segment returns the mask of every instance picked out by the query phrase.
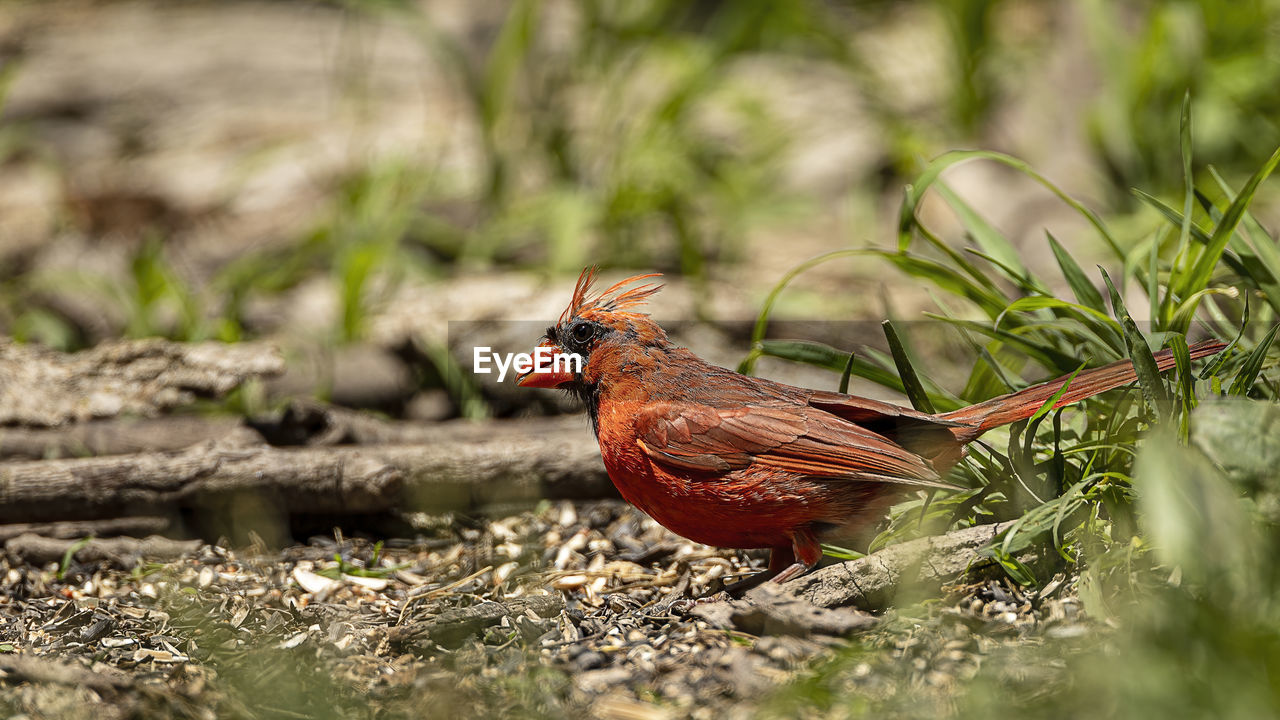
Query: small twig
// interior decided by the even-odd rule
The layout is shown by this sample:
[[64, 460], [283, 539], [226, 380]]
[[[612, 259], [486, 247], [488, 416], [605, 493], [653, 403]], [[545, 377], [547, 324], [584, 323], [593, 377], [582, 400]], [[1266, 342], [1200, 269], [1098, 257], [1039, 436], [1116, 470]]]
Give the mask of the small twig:
[[423, 599], [432, 599], [453, 590], [478, 577], [493, 570], [492, 566], [485, 566], [484, 568], [442, 587], [431, 590], [406, 598], [401, 608], [396, 624], [398, 626], [403, 624], [405, 614], [411, 605]]

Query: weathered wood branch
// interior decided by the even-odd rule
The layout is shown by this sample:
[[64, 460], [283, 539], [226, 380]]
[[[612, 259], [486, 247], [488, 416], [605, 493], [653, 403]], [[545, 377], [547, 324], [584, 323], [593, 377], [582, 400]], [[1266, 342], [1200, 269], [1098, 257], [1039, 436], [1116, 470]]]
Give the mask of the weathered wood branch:
[[[106, 562], [121, 568], [131, 568], [141, 559], [171, 560], [196, 551], [202, 545], [200, 540], [180, 541], [157, 536], [152, 536], [141, 539], [128, 537], [90, 539], [75, 550], [73, 557], [81, 562]], [[32, 534], [24, 534], [7, 540], [4, 544], [5, 552], [17, 561], [37, 565], [61, 560], [66, 552], [82, 541], [43, 537]]]
[[233, 433], [242, 433], [246, 430], [241, 420], [233, 417], [189, 416], [180, 415], [162, 418], [121, 418], [87, 421], [54, 428], [0, 427], [0, 459], [50, 459], [180, 450], [199, 443], [224, 440]]
[[0, 522], [47, 522], [61, 520], [86, 520], [133, 515], [165, 515], [179, 508], [194, 508], [219, 502], [221, 496], [250, 492], [280, 504], [284, 510], [360, 513], [384, 508], [398, 492], [403, 475], [394, 467], [355, 450], [280, 450], [264, 446], [205, 444], [176, 453], [151, 453], [81, 459], [0, 463]]
[[49, 538], [73, 540], [86, 537], [132, 536], [137, 537], [164, 533], [172, 528], [173, 523], [169, 518], [150, 516], [132, 516], [98, 520], [42, 523], [16, 523], [0, 525], [0, 541], [7, 540], [25, 534], [31, 534]]
[[167, 517], [184, 510], [220, 507], [246, 494], [274, 512], [346, 515], [371, 513], [458, 510], [505, 502], [531, 502], [543, 498], [590, 498], [615, 496], [589, 432], [574, 423], [538, 421], [436, 428], [437, 441], [426, 444], [281, 448], [249, 443], [252, 438], [232, 435], [226, 442], [205, 443], [179, 451], [58, 460], [0, 462], [0, 523], [43, 523], [137, 516]]
[[[784, 588], [822, 607], [851, 606], [866, 610], [876, 610], [892, 605], [895, 597], [904, 592], [933, 592], [947, 582], [958, 578], [963, 574], [996, 569], [995, 561], [977, 554], [979, 550], [1013, 524], [1006, 522], [962, 529], [939, 536], [923, 538], [888, 547], [862, 558], [822, 568], [785, 584]], [[1033, 550], [1020, 555], [1018, 559], [1032, 565], [1042, 558]]]
[[36, 346], [18, 344], [0, 337], [0, 425], [57, 426], [63, 423], [128, 414], [148, 416], [190, 402], [197, 396], [214, 397], [225, 394], [248, 378], [278, 374], [283, 368], [283, 360], [274, 349], [253, 343], [237, 344], [208, 343], [186, 344], [157, 339], [108, 342], [82, 352], [68, 355]]

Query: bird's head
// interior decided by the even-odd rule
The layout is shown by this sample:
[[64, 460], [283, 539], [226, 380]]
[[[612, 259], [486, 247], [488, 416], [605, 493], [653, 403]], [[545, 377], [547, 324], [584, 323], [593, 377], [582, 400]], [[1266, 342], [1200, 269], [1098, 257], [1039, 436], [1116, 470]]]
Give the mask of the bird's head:
[[[661, 275], [649, 274], [630, 277], [594, 295], [591, 289], [597, 273], [597, 268], [586, 268], [578, 279], [571, 302], [555, 325], [549, 327], [535, 352], [535, 360], [541, 355], [542, 361], [517, 378], [517, 384], [526, 387], [557, 388], [566, 390], [585, 399], [592, 396], [603, 378], [613, 371], [626, 369], [634, 361], [627, 359], [646, 348], [665, 347], [668, 343], [665, 331], [645, 314], [629, 310], [642, 304], [663, 286], [656, 284], [635, 284]], [[580, 363], [569, 360], [572, 354], [580, 358]]]

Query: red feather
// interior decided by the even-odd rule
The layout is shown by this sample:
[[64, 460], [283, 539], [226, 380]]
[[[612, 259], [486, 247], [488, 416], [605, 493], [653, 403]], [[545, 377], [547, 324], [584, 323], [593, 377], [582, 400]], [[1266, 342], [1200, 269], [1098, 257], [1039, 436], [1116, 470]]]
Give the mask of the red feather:
[[[780, 577], [792, 575], [818, 562], [823, 538], [846, 542], [865, 533], [906, 490], [923, 487], [950, 488], [941, 478], [962, 456], [965, 445], [992, 428], [1029, 418], [1068, 381], [1061, 378], [948, 413], [933, 415], [865, 398], [800, 388], [746, 376], [709, 364], [669, 342], [665, 332], [645, 315], [630, 311], [661, 289], [655, 283], [627, 288], [656, 274], [634, 276], [592, 296], [596, 270], [590, 267], [578, 279], [572, 299], [549, 339], [564, 338], [562, 350], [586, 355], [584, 370], [563, 386], [588, 402], [606, 468], [623, 497], [676, 533], [706, 544], [743, 548], [773, 548], [772, 569], [800, 561]], [[1078, 373], [1053, 407], [1060, 407], [1136, 380], [1133, 364], [1123, 361]], [[1224, 344], [1211, 340], [1190, 347], [1193, 360], [1221, 351]], [[591, 338], [578, 348], [568, 327], [588, 323]], [[1163, 372], [1176, 364], [1170, 351], [1156, 353], [1157, 366]]]

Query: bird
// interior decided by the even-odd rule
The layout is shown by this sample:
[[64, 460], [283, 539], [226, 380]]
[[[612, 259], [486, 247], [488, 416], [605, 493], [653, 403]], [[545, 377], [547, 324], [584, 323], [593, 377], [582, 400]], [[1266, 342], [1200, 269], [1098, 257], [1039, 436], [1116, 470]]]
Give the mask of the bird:
[[[1067, 385], [1051, 407], [1058, 408], [1134, 381], [1137, 373], [1127, 359], [1042, 383], [949, 412], [931, 414], [864, 397], [798, 387], [739, 373], [707, 362], [673, 343], [660, 325], [637, 309], [662, 288], [655, 273], [632, 276], [600, 292], [593, 291], [598, 269], [586, 267], [577, 280], [570, 304], [534, 350], [545, 358], [576, 355], [581, 362], [536, 362], [516, 377], [517, 386], [566, 390], [585, 406], [609, 477], [623, 498], [678, 535], [707, 545], [738, 549], [769, 548], [768, 577], [781, 584], [814, 568], [823, 556], [822, 543], [864, 537], [904, 495], [919, 489], [959, 489], [942, 478], [964, 455], [966, 445], [993, 428], [1028, 419]], [[1190, 347], [1191, 358], [1201, 358], [1222, 350], [1222, 342], [1206, 341]], [[1176, 365], [1171, 351], [1154, 354], [1161, 373]]]

